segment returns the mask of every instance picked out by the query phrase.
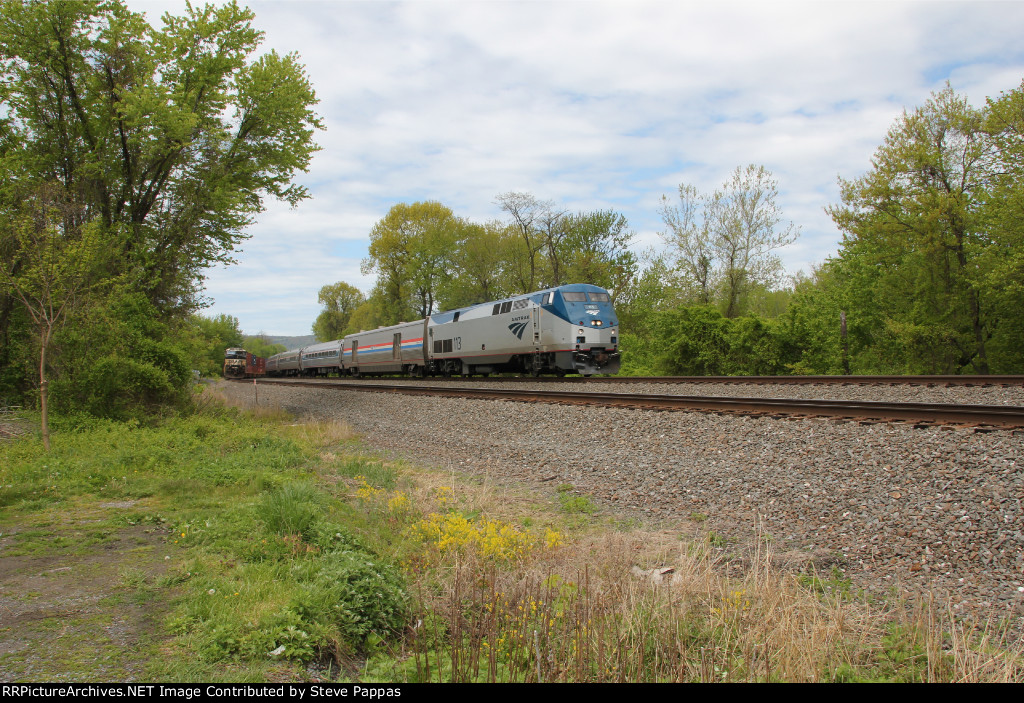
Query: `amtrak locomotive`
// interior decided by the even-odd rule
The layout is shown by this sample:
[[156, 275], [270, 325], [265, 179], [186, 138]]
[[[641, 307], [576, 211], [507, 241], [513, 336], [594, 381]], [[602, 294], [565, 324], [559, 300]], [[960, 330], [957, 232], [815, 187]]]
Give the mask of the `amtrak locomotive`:
[[272, 376], [298, 375], [313, 376], [334, 373], [353, 376], [389, 374], [461, 376], [507, 372], [539, 374], [613, 374], [619, 372], [618, 322], [607, 290], [588, 284], [572, 284], [435, 314], [425, 319], [351, 334], [342, 339], [308, 346], [302, 349], [274, 355], [267, 360], [266, 373]]

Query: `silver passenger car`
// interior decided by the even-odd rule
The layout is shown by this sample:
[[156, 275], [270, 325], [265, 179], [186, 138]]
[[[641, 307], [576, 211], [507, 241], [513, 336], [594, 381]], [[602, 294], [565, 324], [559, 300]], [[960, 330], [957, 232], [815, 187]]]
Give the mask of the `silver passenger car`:
[[336, 340], [304, 347], [300, 351], [300, 369], [303, 376], [327, 375], [341, 372], [341, 340]]

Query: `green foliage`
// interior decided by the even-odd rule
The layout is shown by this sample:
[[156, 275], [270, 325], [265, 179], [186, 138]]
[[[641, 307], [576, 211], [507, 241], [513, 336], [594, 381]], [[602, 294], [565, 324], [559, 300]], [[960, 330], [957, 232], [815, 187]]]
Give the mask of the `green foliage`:
[[323, 624], [336, 629], [343, 643], [349, 646], [359, 646], [374, 632], [382, 635], [399, 629], [405, 625], [407, 613], [407, 599], [402, 578], [394, 568], [373, 555], [365, 552], [344, 549], [328, 552], [319, 560], [300, 561], [291, 567], [289, 575], [303, 586], [289, 608], [309, 621]]
[[[523, 192], [508, 192], [497, 196], [496, 203], [512, 218], [507, 230], [506, 259], [506, 274], [510, 291], [525, 293], [540, 288], [542, 260], [542, 252], [546, 246], [549, 252], [556, 250], [558, 239], [564, 234], [560, 224], [561, 213], [554, 210], [554, 203], [550, 201], [541, 201], [531, 194]], [[557, 271], [553, 271], [551, 276], [557, 280]]]
[[557, 281], [553, 279], [553, 283], [585, 282], [602, 287], [610, 291], [615, 302], [630, 286], [638, 274], [638, 263], [636, 255], [629, 250], [633, 235], [624, 216], [611, 210], [566, 215], [562, 224], [564, 235], [559, 242], [554, 255], [561, 259], [560, 274]]
[[[808, 277], [796, 282], [787, 308], [779, 317], [790, 343], [798, 346], [798, 358], [786, 364], [795, 373], [1014, 373], [1024, 369], [1024, 323], [1019, 313], [1024, 297], [1021, 258], [1024, 180], [1019, 135], [1024, 124], [1024, 85], [977, 110], [948, 87], [934, 94], [926, 104], [897, 118], [874, 158], [872, 168], [861, 178], [842, 181], [842, 203], [828, 210], [845, 235], [839, 253]], [[848, 335], [841, 337], [840, 315], [845, 313]]]
[[82, 495], [93, 494], [112, 500], [158, 495], [173, 496], [179, 509], [204, 500], [209, 492], [200, 487], [266, 485], [276, 485], [278, 472], [298, 469], [305, 457], [300, 447], [269, 435], [255, 423], [232, 417], [199, 416], [179, 417], [149, 427], [133, 421], [119, 422], [82, 414], [55, 415], [52, 423], [56, 439], [52, 453], [46, 454], [37, 440], [0, 443], [0, 505], [17, 507], [27, 500], [42, 500], [51, 505]]
[[0, 249], [11, 253], [11, 258], [0, 266], [0, 291], [6, 294], [8, 306], [18, 303], [30, 319], [34, 334], [33, 346], [38, 348], [38, 381], [43, 443], [48, 447], [49, 383], [48, 364], [55, 333], [73, 315], [88, 304], [90, 296], [97, 294], [101, 285], [109, 285], [112, 281], [95, 280], [109, 258], [102, 246], [102, 230], [96, 222], [82, 223], [83, 213], [60, 185], [49, 183], [32, 188], [26, 184], [4, 183], [0, 190]]
[[464, 221], [459, 229], [454, 250], [451, 255], [452, 276], [446, 283], [439, 302], [442, 309], [451, 309], [503, 298], [510, 294], [506, 273], [509, 259], [513, 257], [513, 244], [508, 229], [499, 223], [478, 224]]
[[667, 340], [658, 359], [661, 372], [672, 375], [777, 375], [786, 373], [788, 365], [797, 358], [798, 350], [790, 340], [786, 326], [782, 322], [751, 317], [726, 318], [714, 307], [706, 306], [676, 308], [656, 314], [655, 328], [657, 337]]
[[281, 352], [286, 351], [286, 347], [281, 344], [275, 344], [269, 343], [259, 336], [246, 336], [241, 344], [242, 348], [258, 357], [267, 358]]
[[607, 288], [615, 301], [632, 285], [638, 269], [636, 256], [628, 249], [633, 237], [625, 217], [613, 211], [580, 212], [574, 215], [557, 209], [553, 201], [543, 201], [526, 192], [508, 192], [498, 196], [497, 203], [511, 218], [503, 237], [503, 271], [504, 286], [509, 294], [530, 292], [539, 288], [583, 281]]
[[[336, 655], [360, 650], [375, 633], [384, 638], [405, 625], [409, 605], [400, 572], [354, 537], [350, 528], [331, 518], [344, 512], [337, 498], [314, 484], [305, 473], [312, 455], [309, 449], [269, 433], [266, 427], [229, 412], [175, 418], [152, 426], [99, 419], [86, 415], [54, 417], [55, 447], [48, 455], [35, 440], [0, 443], [0, 504], [7, 514], [42, 510], [91, 498], [104, 501], [148, 499], [166, 506], [160, 517], [140, 508], [121, 514], [118, 525], [145, 523], [167, 532], [168, 551], [186, 550], [192, 562], [162, 580], [163, 586], [174, 586], [179, 594], [168, 626], [181, 637], [179, 644], [204, 662], [308, 661], [325, 653]], [[137, 572], [125, 571], [121, 580], [142, 584]], [[366, 469], [364, 462], [354, 462], [351, 471]], [[20, 541], [25, 549], [32, 548], [28, 535]], [[61, 546], [47, 539], [49, 550]]]
[[52, 384], [55, 407], [64, 411], [80, 409], [98, 416], [118, 419], [137, 418], [164, 405], [182, 406], [187, 402], [191, 375], [190, 350], [180, 336], [181, 326], [160, 322], [151, 304], [141, 293], [124, 293], [119, 299], [111, 298], [105, 306], [92, 309], [84, 325], [64, 328], [56, 338], [64, 351], [58, 365], [58, 377]]
[[1018, 88], [988, 100], [984, 126], [994, 160], [989, 187], [982, 195], [984, 215], [988, 224], [988, 244], [979, 252], [976, 273], [980, 278], [979, 286], [996, 314], [990, 328], [991, 336], [987, 348], [994, 371], [1001, 372], [1008, 370], [1019, 372], [1024, 368], [1024, 317], [1018, 314], [1024, 304], [1024, 164], [1024, 147], [1020, 138], [1024, 130], [1024, 80]]
[[[513, 219], [512, 224], [492, 223], [481, 225], [456, 217], [448, 207], [434, 201], [395, 205], [371, 230], [369, 254], [362, 267], [363, 273], [377, 273], [377, 283], [368, 301], [351, 300], [351, 317], [325, 309], [314, 328], [320, 339], [338, 338], [340, 329], [355, 331], [420, 318], [440, 309], [451, 309], [571, 282], [585, 282], [606, 287], [617, 301], [634, 282], [638, 268], [636, 256], [628, 249], [633, 237], [623, 216], [608, 210], [568, 215], [524, 192], [501, 195], [498, 200]], [[335, 295], [335, 285], [321, 290], [321, 302], [327, 304]]]
[[207, 661], [277, 658], [307, 661], [322, 653], [352, 652], [364, 647], [371, 634], [386, 635], [404, 626], [407, 616], [407, 597], [403, 580], [395, 568], [371, 552], [342, 525], [330, 522], [324, 517], [336, 503], [329, 495], [308, 481], [292, 481], [264, 493], [250, 510], [242, 507], [236, 515], [220, 521], [207, 520], [205, 530], [190, 532], [186, 525], [181, 537], [244, 560], [238, 568], [223, 574], [202, 573], [190, 583], [190, 596], [173, 624], [177, 631], [196, 639], [199, 654]]
[[628, 375], [654, 375], [659, 373], [660, 358], [664, 350], [664, 330], [660, 328], [658, 312], [678, 303], [678, 291], [674, 289], [668, 265], [663, 257], [650, 257], [647, 267], [634, 284], [626, 289], [616, 304], [616, 311], [620, 320], [620, 346], [623, 356], [622, 373]]
[[878, 315], [880, 324], [873, 325], [891, 365], [898, 372], [925, 373], [988, 372], [990, 368], [986, 344], [991, 335], [992, 313], [977, 276], [977, 257], [986, 244], [980, 197], [985, 188], [983, 116], [947, 86], [921, 107], [898, 118], [875, 155], [872, 169], [859, 180], [841, 181], [843, 205], [828, 209], [845, 236], [838, 260], [851, 265], [840, 268], [839, 283], [852, 287], [861, 299], [850, 315]]
[[321, 506], [317, 504], [321, 496], [310, 483], [289, 483], [277, 490], [264, 496], [258, 513], [268, 531], [282, 536], [295, 534], [309, 540], [316, 524]]
[[220, 313], [216, 318], [208, 318], [201, 315], [189, 316], [187, 332], [192, 341], [192, 365], [206, 377], [218, 376], [223, 372], [225, 349], [242, 347], [243, 337], [238, 325], [238, 318]]
[[[179, 372], [185, 358], [209, 374], [215, 365], [208, 348], [215, 329], [182, 334], [180, 321], [198, 306], [203, 268], [227, 262], [268, 195], [295, 205], [309, 194], [291, 179], [307, 168], [316, 149], [312, 134], [323, 126], [311, 107], [318, 101], [296, 54], [254, 56], [263, 35], [252, 26], [253, 13], [233, 3], [186, 8], [183, 16], [164, 15], [164, 27], [158, 31], [120, 1], [43, 3], [3, 0], [0, 8], [0, 90], [0, 248], [3, 282], [39, 280], [34, 260], [41, 252], [49, 256], [45, 269], [60, 274], [48, 288], [63, 298], [46, 304], [55, 314], [41, 328], [40, 377], [50, 365], [67, 395], [54, 401], [96, 409], [112, 398], [119, 405], [103, 412], [120, 417], [181, 396], [188, 376]], [[0, 375], [9, 386], [28, 387], [23, 359], [5, 350], [8, 342], [28, 338], [23, 329], [37, 305], [0, 284]], [[137, 304], [128, 321], [114, 316], [127, 292], [144, 297], [151, 322], [142, 323]], [[53, 246], [41, 247], [18, 236], [27, 221], [52, 223], [35, 231], [48, 233]], [[52, 331], [60, 358], [51, 364], [45, 353]], [[85, 377], [99, 384], [95, 398], [85, 389]], [[75, 279], [74, 287], [55, 283]], [[62, 320], [70, 329], [56, 330]]]
[[317, 341], [324, 342], [339, 339], [350, 331], [350, 321], [354, 312], [366, 303], [365, 296], [356, 288], [342, 280], [332, 285], [325, 285], [320, 289], [318, 299], [324, 309], [318, 316], [313, 325], [313, 332], [316, 336]]
[[662, 323], [668, 333], [668, 352], [663, 361], [665, 371], [672, 375], [723, 375], [728, 351], [726, 338], [727, 320], [713, 307], [696, 307], [692, 308], [680, 308], [665, 313]]
[[557, 493], [562, 511], [571, 514], [582, 514], [591, 515], [597, 512], [597, 507], [586, 495], [573, 495], [574, 487], [569, 484], [562, 484], [557, 489]]
[[362, 269], [364, 274], [375, 273], [379, 276], [375, 293], [381, 308], [383, 324], [394, 324], [401, 321], [421, 318], [433, 312], [441, 289], [450, 276], [449, 256], [454, 246], [456, 230], [461, 225], [450, 209], [436, 201], [394, 205], [385, 217], [374, 226], [370, 233], [369, 257], [363, 261]]
[[0, 14], [0, 52], [4, 57], [0, 96], [15, 118], [3, 123], [6, 139], [0, 140], [7, 179], [30, 183], [57, 178], [68, 192], [78, 193], [89, 211], [110, 233], [109, 248], [122, 256], [119, 269], [160, 308], [191, 304], [202, 267], [227, 260], [267, 194], [294, 204], [309, 195], [291, 182], [295, 174], [306, 169], [316, 148], [311, 137], [322, 124], [311, 108], [317, 98], [295, 55], [280, 56], [273, 51], [248, 61], [263, 37], [252, 25], [253, 12], [234, 4], [187, 7], [184, 16], [164, 15], [165, 27], [157, 31], [119, 2], [26, 3], [8, 0]]

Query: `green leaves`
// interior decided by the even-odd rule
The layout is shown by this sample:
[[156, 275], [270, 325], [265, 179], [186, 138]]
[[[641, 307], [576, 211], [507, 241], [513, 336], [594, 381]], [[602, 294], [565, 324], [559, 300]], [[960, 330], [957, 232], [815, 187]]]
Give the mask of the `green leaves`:
[[331, 285], [325, 285], [320, 289], [318, 299], [324, 308], [315, 321], [313, 327], [313, 331], [318, 341], [322, 342], [340, 339], [348, 332], [350, 319], [355, 311], [367, 301], [361, 292], [353, 286], [343, 281]]
[[839, 257], [852, 265], [845, 267], [844, 285], [872, 295], [859, 294], [863, 307], [849, 311], [855, 316], [869, 315], [878, 319], [872, 334], [876, 345], [890, 338], [894, 346], [893, 371], [913, 373], [952, 373], [964, 370], [987, 372], [990, 368], [987, 345], [992, 334], [993, 316], [977, 273], [977, 257], [988, 245], [982, 201], [988, 185], [987, 150], [981, 114], [947, 86], [921, 107], [898, 118], [873, 159], [873, 168], [858, 180], [841, 182], [843, 205], [829, 208], [829, 212], [846, 235]]
[[[17, 283], [21, 305], [34, 319], [44, 344], [39, 377], [47, 365], [45, 346], [68, 303], [82, 300], [82, 291], [105, 291], [81, 309], [76, 322], [101, 325], [92, 337], [103, 342], [78, 348], [84, 356], [51, 366], [83, 372], [64, 386], [73, 398], [94, 408], [94, 400], [77, 383], [92, 373], [103, 396], [113, 399], [112, 414], [132, 414], [140, 407], [175, 399], [188, 380], [173, 343], [150, 363], [136, 356], [147, 345], [132, 333], [129, 352], [108, 336], [109, 313], [124, 302], [125, 291], [143, 295], [157, 341], [199, 305], [203, 269], [216, 263], [227, 263], [268, 196], [295, 206], [310, 194], [292, 181], [318, 151], [313, 135], [324, 126], [314, 111], [316, 94], [296, 54], [254, 56], [263, 34], [252, 26], [253, 12], [236, 4], [187, 6], [182, 16], [165, 14], [159, 31], [119, 0], [42, 2], [0, 0], [0, 243], [6, 287], [0, 290], [0, 339], [8, 340], [19, 319], [11, 314], [10, 284]], [[43, 210], [35, 204], [48, 198], [55, 205], [47, 210], [45, 227], [27, 226]]]
[[462, 223], [449, 208], [436, 201], [427, 201], [410, 204], [401, 203], [392, 207], [384, 218], [375, 225], [370, 234], [369, 256], [363, 263], [363, 273], [378, 273], [378, 296], [383, 308], [384, 325], [425, 316], [434, 310], [442, 288], [450, 278], [450, 261]]
[[306, 189], [291, 182], [298, 171], [305, 171], [315, 150], [314, 132], [324, 126], [313, 110], [316, 95], [296, 55], [271, 53], [249, 60], [263, 37], [251, 24], [253, 13], [234, 2], [221, 6], [188, 7], [184, 16], [164, 15], [164, 31], [157, 31], [119, 2], [5, 3], [0, 14], [0, 95], [10, 111], [0, 133], [0, 164], [8, 181], [30, 183], [57, 180], [106, 228], [125, 223], [132, 232], [122, 243], [126, 270], [133, 270], [159, 307], [192, 306], [199, 272], [211, 263], [231, 261], [231, 254], [268, 195], [295, 205], [310, 195]]

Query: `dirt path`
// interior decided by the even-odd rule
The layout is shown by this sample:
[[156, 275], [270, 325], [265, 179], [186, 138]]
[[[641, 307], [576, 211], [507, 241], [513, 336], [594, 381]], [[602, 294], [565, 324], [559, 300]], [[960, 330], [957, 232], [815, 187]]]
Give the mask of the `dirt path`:
[[128, 501], [121, 503], [84, 503], [52, 509], [17, 521], [0, 520], [0, 681], [87, 682], [132, 682], [144, 678], [144, 666], [150, 653], [160, 648], [158, 624], [168, 610], [169, 589], [156, 587], [171, 562], [161, 526], [116, 524], [120, 515], [127, 507], [138, 513], [141, 506]]

